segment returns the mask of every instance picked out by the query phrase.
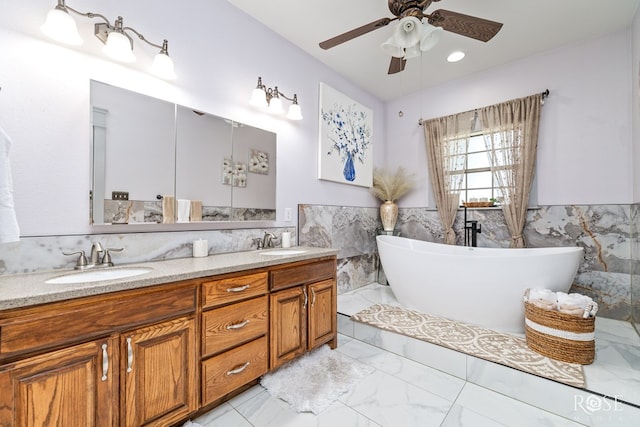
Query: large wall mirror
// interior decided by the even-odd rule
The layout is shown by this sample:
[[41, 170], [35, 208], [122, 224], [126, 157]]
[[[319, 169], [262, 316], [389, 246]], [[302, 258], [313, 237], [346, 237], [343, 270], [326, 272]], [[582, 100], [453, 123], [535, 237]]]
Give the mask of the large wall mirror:
[[276, 134], [227, 119], [96, 81], [90, 81], [92, 116], [92, 166], [91, 223], [97, 225], [207, 223], [225, 221], [275, 221], [276, 187]]

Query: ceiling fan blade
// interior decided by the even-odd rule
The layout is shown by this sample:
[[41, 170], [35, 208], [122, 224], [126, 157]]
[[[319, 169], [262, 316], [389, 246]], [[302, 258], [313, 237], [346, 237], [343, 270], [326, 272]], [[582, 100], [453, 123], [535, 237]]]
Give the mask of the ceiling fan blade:
[[386, 26], [394, 20], [399, 18], [387, 18], [385, 17], [349, 31], [319, 43], [319, 45], [321, 48], [326, 50], [348, 41], [355, 38], [382, 27]]
[[442, 27], [444, 30], [486, 42], [493, 38], [504, 25], [501, 23], [446, 10], [439, 9], [431, 13], [428, 19], [428, 23], [432, 25]]
[[398, 73], [404, 70], [406, 63], [406, 59], [403, 58], [393, 57], [392, 56], [389, 67], [388, 74], [393, 74]]

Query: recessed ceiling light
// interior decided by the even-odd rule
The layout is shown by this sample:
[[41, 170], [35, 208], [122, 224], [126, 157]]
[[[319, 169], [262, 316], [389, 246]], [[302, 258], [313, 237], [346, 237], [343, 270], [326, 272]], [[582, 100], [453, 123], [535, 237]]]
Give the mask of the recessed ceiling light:
[[457, 62], [461, 60], [465, 57], [465, 53], [461, 51], [455, 51], [448, 56], [447, 59], [448, 62]]

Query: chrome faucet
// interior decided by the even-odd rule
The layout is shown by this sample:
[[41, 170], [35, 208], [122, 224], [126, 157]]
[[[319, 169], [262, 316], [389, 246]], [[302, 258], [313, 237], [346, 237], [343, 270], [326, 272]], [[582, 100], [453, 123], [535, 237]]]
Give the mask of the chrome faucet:
[[277, 238], [274, 234], [266, 231], [262, 239], [258, 238], [254, 239], [255, 242], [257, 242], [257, 249], [272, 248], [274, 247], [273, 239], [277, 239]]
[[[125, 248], [110, 248], [104, 249], [99, 242], [94, 242], [92, 245], [89, 258], [87, 259], [84, 250], [68, 252], [63, 251], [62, 253], [67, 256], [71, 255], [80, 254], [76, 262], [74, 269], [82, 270], [91, 268], [110, 267], [114, 265], [112, 261], [110, 252], [122, 252]], [[103, 253], [102, 260], [100, 257], [100, 253]]]
[[89, 264], [90, 264], [94, 266], [100, 263], [100, 258], [99, 254], [103, 252], [104, 252], [104, 250], [102, 246], [99, 242], [94, 242], [92, 245], [90, 253]]

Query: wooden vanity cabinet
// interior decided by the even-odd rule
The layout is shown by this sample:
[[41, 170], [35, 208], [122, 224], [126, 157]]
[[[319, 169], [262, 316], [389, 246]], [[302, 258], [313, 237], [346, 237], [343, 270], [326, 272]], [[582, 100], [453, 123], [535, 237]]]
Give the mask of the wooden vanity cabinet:
[[202, 406], [211, 404], [244, 385], [258, 378], [268, 371], [268, 335], [269, 331], [268, 312], [268, 275], [265, 270], [253, 273], [225, 276], [203, 283], [202, 290], [203, 310], [202, 314], [201, 371]]
[[165, 426], [172, 421], [177, 421], [187, 416], [198, 408], [197, 379], [196, 331], [193, 316], [188, 316], [120, 334], [121, 380], [122, 387], [121, 406], [121, 426]]
[[75, 427], [160, 426], [177, 425], [195, 414], [224, 400], [269, 371], [327, 342], [335, 349], [337, 336], [336, 289], [336, 256], [326, 257], [216, 276], [0, 311], [0, 426], [56, 426]]
[[197, 297], [195, 283], [167, 284], [150, 289], [121, 292], [42, 305], [0, 313], [0, 426], [164, 426], [179, 421], [198, 409], [195, 312]]
[[103, 339], [85, 343], [21, 360], [0, 368], [0, 390], [3, 406], [0, 410], [0, 426], [86, 426], [109, 427], [118, 425], [118, 403], [117, 399], [119, 386], [117, 339], [110, 337]]
[[270, 369], [274, 369], [308, 351], [327, 343], [334, 349], [337, 344], [337, 301], [336, 278], [336, 259], [332, 258], [310, 263], [303, 262], [281, 268], [275, 268], [270, 271], [270, 283], [271, 287], [270, 302]]

